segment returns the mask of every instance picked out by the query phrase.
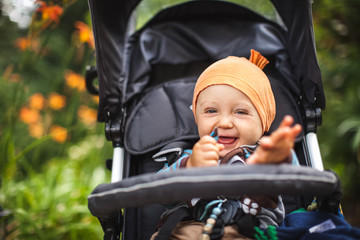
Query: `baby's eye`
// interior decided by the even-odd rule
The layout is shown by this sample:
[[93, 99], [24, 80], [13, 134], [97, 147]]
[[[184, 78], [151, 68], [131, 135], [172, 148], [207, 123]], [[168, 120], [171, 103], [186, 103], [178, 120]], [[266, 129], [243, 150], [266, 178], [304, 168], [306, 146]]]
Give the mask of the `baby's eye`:
[[243, 110], [236, 110], [235, 113], [238, 114], [247, 114], [247, 111]]
[[205, 113], [217, 113], [217, 110], [215, 109], [207, 109], [206, 108]]

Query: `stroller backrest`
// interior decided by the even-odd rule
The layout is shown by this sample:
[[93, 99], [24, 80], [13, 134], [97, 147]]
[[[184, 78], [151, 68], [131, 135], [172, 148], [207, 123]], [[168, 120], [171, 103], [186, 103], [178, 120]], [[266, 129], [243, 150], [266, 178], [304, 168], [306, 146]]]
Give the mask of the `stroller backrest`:
[[[197, 138], [197, 131], [193, 116], [190, 108], [193, 89], [198, 75], [212, 62], [231, 55], [249, 57], [250, 49], [254, 49], [260, 52], [270, 60], [270, 64], [264, 70], [269, 77], [275, 96], [277, 104], [277, 116], [272, 126], [271, 131], [276, 128], [285, 114], [291, 114], [298, 123], [302, 124], [302, 119], [298, 101], [300, 94], [299, 81], [293, 78], [292, 69], [286, 49], [285, 30], [280, 26], [247, 9], [235, 4], [214, 1], [210, 2], [195, 1], [183, 4], [164, 10], [130, 38], [125, 56], [125, 78], [123, 90], [123, 101], [128, 113], [126, 123], [124, 140], [125, 148], [132, 154], [143, 154], [157, 149], [173, 141], [192, 139]], [[192, 9], [190, 13], [186, 10]]]

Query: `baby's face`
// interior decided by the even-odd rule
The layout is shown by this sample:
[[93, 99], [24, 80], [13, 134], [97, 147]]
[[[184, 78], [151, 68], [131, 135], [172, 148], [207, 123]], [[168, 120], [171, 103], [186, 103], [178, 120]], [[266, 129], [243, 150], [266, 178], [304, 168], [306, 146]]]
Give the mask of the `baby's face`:
[[230, 151], [242, 145], [251, 145], [256, 143], [262, 135], [262, 124], [260, 118], [256, 109], [248, 97], [240, 91], [228, 85], [215, 85], [206, 88], [199, 94], [196, 105], [196, 118], [200, 137], [211, 134], [216, 126], [218, 129], [219, 143], [224, 145], [225, 149], [220, 152], [220, 157], [224, 157]]

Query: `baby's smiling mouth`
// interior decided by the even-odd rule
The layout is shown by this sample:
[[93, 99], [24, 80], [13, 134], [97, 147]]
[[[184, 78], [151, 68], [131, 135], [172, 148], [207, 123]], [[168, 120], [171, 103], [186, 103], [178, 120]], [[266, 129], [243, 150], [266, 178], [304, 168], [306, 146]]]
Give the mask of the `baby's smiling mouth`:
[[232, 144], [239, 138], [231, 137], [219, 136], [218, 143], [223, 144]]

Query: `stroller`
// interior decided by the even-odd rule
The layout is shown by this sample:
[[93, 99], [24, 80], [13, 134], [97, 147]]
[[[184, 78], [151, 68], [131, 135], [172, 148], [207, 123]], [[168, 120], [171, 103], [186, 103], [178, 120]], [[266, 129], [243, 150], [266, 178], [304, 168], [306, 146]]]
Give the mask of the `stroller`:
[[[237, 196], [242, 194], [259, 193], [282, 194], [287, 213], [311, 204], [313, 197], [317, 197], [319, 209], [337, 215], [341, 195], [340, 182], [333, 172], [324, 171], [315, 130], [321, 123], [321, 110], [326, 107], [320, 72], [317, 62], [312, 25], [311, 1], [305, 0], [297, 1], [271, 0], [275, 12], [273, 21], [238, 4], [222, 1], [191, 1], [163, 9], [140, 29], [134, 32], [134, 10], [141, 0], [115, 1], [99, 1], [89, 0], [95, 39], [97, 68], [89, 68], [86, 79], [89, 91], [100, 96], [98, 120], [105, 123], [105, 133], [108, 140], [112, 141], [114, 149], [113, 159], [108, 165], [112, 172], [112, 183], [98, 185], [88, 198], [90, 212], [98, 218], [104, 231], [104, 239], [150, 239], [161, 214], [165, 209], [163, 203], [183, 201], [196, 197]], [[240, 168], [217, 168], [207, 172], [197, 169], [188, 169], [169, 174], [154, 175], [165, 163], [152, 160], [155, 154], [165, 161], [175, 157], [198, 140], [197, 128], [190, 107], [196, 79], [205, 68], [215, 61], [230, 55], [249, 58], [250, 48], [262, 53], [271, 62], [264, 70], [270, 80], [277, 104], [277, 114], [269, 132], [277, 128], [285, 115], [290, 115], [303, 126], [303, 131], [296, 141], [295, 149], [302, 167], [282, 166], [247, 166]], [[99, 80], [99, 90], [92, 84], [97, 76]]]

